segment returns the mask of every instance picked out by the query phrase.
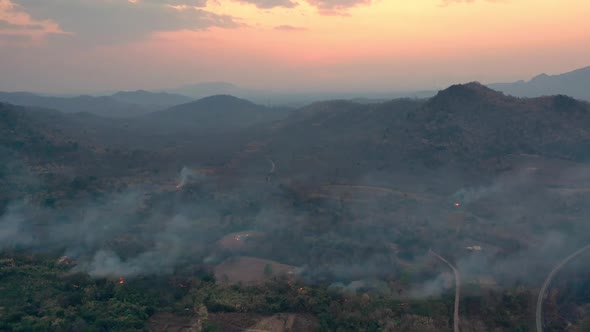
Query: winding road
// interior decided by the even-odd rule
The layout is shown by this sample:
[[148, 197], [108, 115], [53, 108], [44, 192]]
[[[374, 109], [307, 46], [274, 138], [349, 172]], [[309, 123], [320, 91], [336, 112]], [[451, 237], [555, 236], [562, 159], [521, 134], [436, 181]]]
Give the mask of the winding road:
[[460, 331], [459, 327], [460, 323], [459, 312], [461, 277], [459, 272], [451, 263], [441, 256], [433, 251], [431, 250], [428, 252], [449, 266], [453, 271], [455, 279], [455, 294], [454, 313], [453, 322], [454, 332], [458, 332]]
[[588, 250], [590, 250], [590, 245], [587, 245], [572, 254], [564, 259], [556, 265], [546, 278], [542, 286], [538, 296], [536, 308], [536, 328], [537, 332], [543, 332], [544, 330], [543, 313], [542, 309], [547, 290], [555, 276], [567, 263], [575, 258], [579, 255]]

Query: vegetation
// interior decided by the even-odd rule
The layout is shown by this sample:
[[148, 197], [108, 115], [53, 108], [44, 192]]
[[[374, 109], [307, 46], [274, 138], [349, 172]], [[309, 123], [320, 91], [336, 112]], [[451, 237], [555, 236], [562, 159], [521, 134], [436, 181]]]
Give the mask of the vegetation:
[[[400, 100], [366, 105], [343, 101], [318, 103], [299, 110], [272, 109], [227, 96], [206, 99], [169, 110], [179, 117], [162, 121], [171, 115], [163, 111], [133, 122], [0, 105], [0, 331], [143, 331], [162, 322], [199, 327], [207, 331], [257, 327], [264, 330], [281, 319], [303, 331], [448, 331], [453, 326], [454, 284], [452, 270], [428, 254], [432, 250], [447, 258], [462, 274], [460, 317], [465, 330], [530, 331], [538, 285], [563, 254], [587, 241], [590, 185], [583, 162], [588, 150], [588, 105], [565, 97], [551, 97], [529, 100], [508, 97], [477, 84], [451, 87], [429, 100]], [[544, 306], [548, 326], [554, 329], [584, 329], [588, 324], [588, 271], [583, 265], [556, 284]], [[237, 112], [241, 115], [230, 120], [210, 111], [218, 108]], [[201, 131], [211, 120], [223, 130]], [[273, 163], [272, 177], [268, 177], [269, 158]]]

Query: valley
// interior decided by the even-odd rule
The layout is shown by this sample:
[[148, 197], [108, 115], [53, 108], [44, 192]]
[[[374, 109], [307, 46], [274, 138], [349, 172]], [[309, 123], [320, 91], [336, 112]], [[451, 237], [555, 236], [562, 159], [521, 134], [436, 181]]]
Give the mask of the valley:
[[[451, 86], [429, 99], [402, 99], [370, 104], [341, 101], [320, 102], [301, 108], [280, 108], [263, 106], [230, 96], [210, 97], [128, 119], [109, 119], [93, 114], [77, 114], [0, 104], [0, 168], [0, 294], [0, 330], [18, 331], [39, 330], [151, 330], [244, 331], [529, 331], [538, 326], [536, 300], [545, 278], [561, 259], [587, 244], [590, 185], [590, 115], [590, 104], [564, 96], [525, 99], [508, 96], [475, 83]], [[588, 265], [578, 263], [574, 272], [565, 267], [541, 303], [546, 331], [564, 328], [581, 332], [588, 326], [587, 297], [569, 296], [571, 287], [587, 290]], [[565, 306], [578, 314], [562, 317], [560, 313]]]

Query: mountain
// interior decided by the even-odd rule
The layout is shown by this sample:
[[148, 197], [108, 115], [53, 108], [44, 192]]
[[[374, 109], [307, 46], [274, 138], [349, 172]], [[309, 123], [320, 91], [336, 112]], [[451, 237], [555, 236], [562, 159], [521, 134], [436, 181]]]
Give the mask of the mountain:
[[241, 96], [245, 94], [244, 90], [230, 83], [222, 82], [205, 82], [185, 86], [178, 88], [173, 89], [169, 89], [168, 92], [188, 96], [195, 98], [202, 98], [210, 96], [219, 95], [237, 95]]
[[590, 101], [590, 91], [588, 88], [590, 85], [590, 66], [558, 75], [552, 75], [542, 74], [535, 77], [529, 81], [520, 81], [512, 83], [506, 83], [488, 84], [490, 88], [520, 97], [533, 97], [562, 94], [570, 96], [579, 99]]
[[119, 118], [136, 116], [154, 111], [162, 108], [157, 106], [146, 106], [124, 102], [114, 98], [105, 96], [101, 97], [86, 96], [68, 97], [60, 97], [42, 96], [25, 92], [13, 92], [15, 93], [0, 92], [0, 102], [30, 107], [37, 107], [53, 109], [61, 111], [65, 113], [74, 113], [85, 112], [107, 117]]
[[27, 108], [8, 104], [0, 103], [0, 146], [1, 154], [6, 155], [6, 153], [23, 156], [31, 164], [50, 160], [54, 162], [73, 161], [72, 155], [81, 153], [82, 150], [86, 151], [76, 140], [64, 134], [61, 126], [68, 121], [66, 115], [55, 110]]
[[49, 128], [52, 133], [61, 131], [86, 146], [105, 144], [115, 146], [141, 147], [186, 153], [183, 158], [187, 158], [198, 149], [214, 155], [215, 145], [224, 144], [238, 150], [243, 146], [257, 146], [256, 150], [239, 156], [244, 160], [233, 160], [232, 165], [241, 165], [243, 169], [265, 169], [268, 157], [275, 161], [283, 174], [318, 173], [328, 178], [343, 177], [350, 179], [372, 172], [400, 173], [420, 170], [457, 169], [478, 172], [485, 170], [494, 171], [506, 166], [506, 161], [511, 155], [530, 154], [553, 158], [578, 161], [590, 159], [590, 104], [563, 95], [529, 98], [516, 98], [477, 83], [450, 86], [429, 99], [402, 99], [366, 104], [342, 100], [320, 102], [295, 110], [262, 106], [243, 99], [227, 95], [216, 95], [133, 118], [114, 121], [87, 114], [54, 115], [59, 113], [39, 110], [31, 128]]
[[192, 102], [172, 107], [168, 109], [151, 113], [141, 118], [140, 123], [147, 124], [161, 128], [190, 130], [213, 131], [221, 130], [222, 131], [247, 127], [258, 124], [272, 122], [284, 118], [288, 113], [287, 109], [281, 108], [271, 108], [255, 104], [249, 101], [228, 95], [218, 95], [208, 97]]
[[[531, 154], [566, 160], [588, 160], [590, 154], [590, 105], [563, 95], [526, 99], [509, 96], [476, 83], [450, 86], [429, 100], [400, 99], [378, 104], [361, 104], [348, 101], [321, 102], [296, 111], [271, 129], [261, 154], [272, 156], [285, 175], [311, 171], [333, 181], [340, 182], [375, 172], [384, 172], [391, 174], [416, 170], [461, 169], [466, 172], [495, 171], [507, 166], [506, 162], [512, 155]], [[252, 162], [259, 162], [264, 158], [252, 155]]]
[[435, 91], [388, 91], [372, 92], [366, 91], [362, 92], [358, 91], [319, 91], [315, 90], [303, 91], [260, 90], [243, 88], [230, 83], [222, 82], [206, 82], [173, 89], [166, 89], [167, 92], [189, 96], [195, 98], [201, 98], [216, 95], [232, 95], [241, 98], [247, 99], [256, 103], [266, 105], [277, 105], [298, 108], [303, 107], [318, 102], [335, 99], [352, 100], [362, 103], [375, 103], [402, 97], [417, 98], [428, 98], [434, 96]]
[[56, 145], [50, 143], [48, 136], [43, 134], [44, 127], [39, 125], [36, 121], [26, 114], [23, 107], [0, 103], [0, 146], [9, 149], [27, 150], [36, 143], [41, 142], [48, 142], [50, 146]]
[[136, 91], [121, 91], [109, 96], [112, 98], [121, 102], [126, 103], [147, 106], [160, 106], [167, 107], [187, 103], [193, 100], [193, 99], [183, 95], [167, 93], [165, 92], [151, 92], [143, 90], [138, 90]]

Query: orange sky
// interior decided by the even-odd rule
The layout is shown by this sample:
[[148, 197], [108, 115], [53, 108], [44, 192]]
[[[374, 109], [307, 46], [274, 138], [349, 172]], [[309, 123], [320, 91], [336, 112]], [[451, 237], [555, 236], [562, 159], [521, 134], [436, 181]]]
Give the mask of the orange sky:
[[[198, 27], [170, 23], [152, 27], [148, 25], [170, 8], [162, 3], [196, 3], [189, 0], [182, 1], [134, 0], [132, 5], [122, 0], [53, 0], [69, 10], [73, 2], [82, 19], [77, 22], [68, 21], [72, 14], [63, 15], [55, 8], [36, 8], [31, 0], [0, 0], [0, 71], [7, 74], [0, 78], [0, 90], [31, 90], [56, 92], [169, 87], [204, 81], [228, 81], [245, 87], [305, 90], [313, 89], [336, 90], [406, 90], [439, 87], [454, 83], [475, 80], [484, 82], [526, 79], [541, 72], [558, 73], [590, 65], [590, 0], [512, 0], [496, 1], [392, 0], [358, 1], [355, 7], [336, 4], [354, 4], [354, 0], [319, 1], [335, 6], [319, 6], [315, 0], [297, 0], [294, 7], [259, 8], [254, 5], [234, 0], [201, 0], [200, 7], [180, 6], [168, 16], [181, 15], [190, 23], [195, 9], [216, 19], [227, 17], [230, 23], [204, 23]], [[84, 4], [105, 7], [103, 20], [119, 26], [113, 31], [111, 27], [84, 25]], [[115, 17], [114, 11], [123, 4], [128, 11], [129, 20]], [[133, 11], [149, 7], [145, 21]], [[110, 38], [120, 33], [125, 39]]]

